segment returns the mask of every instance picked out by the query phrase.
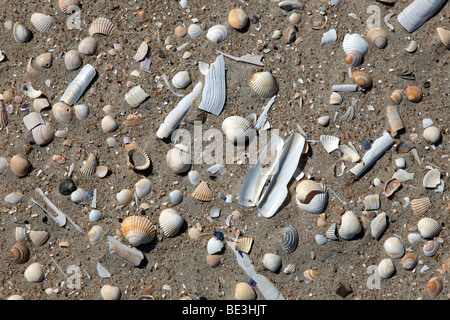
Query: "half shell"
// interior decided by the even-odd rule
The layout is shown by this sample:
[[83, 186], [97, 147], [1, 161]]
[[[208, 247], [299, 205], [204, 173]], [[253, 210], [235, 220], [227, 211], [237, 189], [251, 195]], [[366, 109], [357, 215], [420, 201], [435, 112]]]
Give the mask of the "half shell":
[[98, 165], [98, 161], [96, 155], [92, 153], [90, 153], [86, 161], [84, 161], [83, 165], [80, 170], [81, 172], [82, 173], [87, 176], [93, 176], [96, 171], [96, 169]]
[[342, 217], [341, 221], [341, 225], [338, 231], [340, 237], [341, 237], [346, 240], [350, 240], [352, 239], [362, 231], [362, 226], [360, 222], [356, 216], [352, 211], [346, 211]]
[[54, 117], [59, 121], [63, 123], [69, 124], [72, 120], [73, 116], [73, 108], [61, 101], [59, 101], [53, 105], [52, 110]]
[[213, 192], [205, 181], [202, 181], [195, 189], [193, 193], [192, 194], [193, 197], [201, 201], [210, 201], [214, 199], [214, 194]]
[[274, 76], [273, 76], [271, 72], [266, 71], [264, 72], [259, 72], [254, 74], [250, 82], [250, 87], [259, 95], [266, 98], [271, 97], [277, 93], [279, 88], [278, 83]]
[[116, 198], [119, 204], [125, 206], [129, 204], [130, 204], [133, 199], [133, 195], [131, 191], [127, 189], [123, 189], [123, 190], [116, 194]]
[[355, 67], [359, 66], [363, 63], [364, 59], [364, 58], [363, 54], [360, 51], [354, 50], [347, 53], [345, 60], [347, 64], [351, 67]]
[[374, 239], [378, 239], [385, 230], [387, 226], [387, 222], [386, 215], [384, 212], [381, 212], [376, 218], [372, 220], [370, 227], [372, 235]]
[[423, 135], [426, 140], [431, 143], [434, 144], [438, 143], [441, 139], [441, 134], [440, 130], [437, 127], [431, 126], [429, 127], [428, 127], [424, 130]]
[[52, 54], [48, 52], [49, 53], [44, 53], [40, 55], [36, 58], [36, 65], [37, 65], [42, 68], [50, 68], [52, 64], [53, 58]]
[[186, 88], [190, 83], [191, 85], [191, 79], [188, 72], [186, 71], [179, 71], [172, 79], [172, 84], [173, 84], [175, 88], [181, 89]]
[[149, 168], [151, 163], [150, 157], [148, 155], [146, 151], [139, 147], [134, 147], [136, 148], [132, 148], [127, 151], [127, 165], [130, 169], [137, 170], [145, 170]]
[[51, 16], [40, 13], [33, 13], [30, 19], [34, 27], [39, 31], [43, 32], [47, 31], [52, 27], [54, 20]]
[[203, 31], [198, 24], [191, 24], [188, 29], [188, 34], [191, 38], [196, 39], [200, 37], [203, 33]]
[[339, 138], [331, 135], [321, 135], [319, 139], [327, 152], [330, 153], [335, 150], [339, 148], [339, 144], [340, 140]]
[[90, 56], [95, 54], [97, 50], [98, 46], [97, 40], [93, 37], [86, 37], [79, 43], [78, 48], [78, 52], [84, 55]]
[[71, 12], [68, 11], [76, 7], [80, 7], [80, 1], [78, 0], [59, 0], [59, 6], [62, 12], [66, 14]]
[[226, 26], [222, 25], [214, 25], [208, 30], [207, 35], [206, 35], [209, 40], [215, 43], [219, 43], [223, 41], [227, 38], [228, 34], [228, 32]]
[[256, 293], [253, 287], [252, 286], [245, 282], [241, 282], [236, 284], [234, 294], [234, 300], [255, 300], [256, 298]]
[[99, 243], [103, 234], [103, 230], [100, 226], [96, 225], [97, 226], [92, 227], [88, 233], [88, 236], [91, 243], [95, 245]]
[[45, 277], [43, 267], [40, 263], [35, 262], [28, 266], [24, 273], [24, 275], [27, 281], [32, 283], [39, 282], [43, 281]]
[[346, 54], [348, 54], [353, 51], [358, 51], [364, 56], [368, 51], [368, 44], [360, 35], [355, 33], [356, 34], [347, 34], [344, 36], [343, 43], [343, 48]]
[[282, 248], [285, 252], [289, 253], [294, 252], [298, 245], [298, 233], [297, 231], [294, 227], [290, 226], [289, 227], [283, 228], [280, 233], [281, 237], [280, 242]]
[[438, 27], [436, 30], [440, 39], [444, 45], [448, 48], [450, 48], [450, 31], [445, 29], [441, 27]]
[[31, 131], [35, 143], [41, 146], [45, 145], [52, 141], [55, 135], [55, 134], [54, 130], [50, 123], [46, 123], [33, 128]]
[[380, 49], [382, 49], [386, 47], [387, 43], [387, 33], [385, 30], [378, 28], [374, 28], [372, 29], [368, 29], [365, 31], [365, 35], [369, 40], [370, 42]]
[[179, 174], [183, 173], [187, 171], [191, 168], [191, 156], [189, 152], [186, 152], [178, 148], [175, 147], [168, 151], [166, 158], [166, 161], [167, 165], [171, 168], [174, 173]]
[[280, 256], [273, 253], [267, 253], [263, 255], [262, 262], [265, 268], [273, 272], [276, 272], [280, 267], [282, 263], [281, 257]]
[[419, 86], [413, 85], [408, 85], [406, 89], [406, 93], [408, 100], [412, 102], [417, 103], [421, 101], [423, 97], [423, 93], [421, 88]]
[[407, 252], [401, 260], [401, 264], [403, 269], [408, 270], [413, 270], [416, 266], [418, 262], [418, 260], [415, 254], [410, 252]]
[[124, 219], [121, 225], [121, 230], [125, 237], [127, 238], [131, 245], [136, 246], [148, 243], [154, 239], [156, 235], [156, 231], [152, 223], [146, 218], [139, 216], [131, 216]]
[[149, 194], [150, 193], [152, 188], [152, 184], [150, 180], [145, 178], [144, 179], [140, 179], [135, 185], [135, 188], [136, 194], [138, 198], [142, 198]]
[[310, 213], [314, 214], [318, 214], [322, 213], [327, 203], [328, 199], [328, 194], [326, 186], [325, 186], [312, 180], [303, 180], [297, 185], [296, 190], [296, 201], [299, 208], [304, 211]]
[[248, 16], [245, 12], [245, 11], [239, 8], [235, 8], [230, 11], [228, 17], [228, 21], [231, 27], [232, 27], [239, 30], [245, 28], [247, 25], [249, 20]]
[[429, 197], [424, 197], [426, 198], [415, 199], [411, 200], [410, 204], [411, 206], [411, 208], [414, 214], [415, 215], [419, 217], [426, 213], [431, 207], [431, 202]]
[[11, 158], [10, 163], [11, 170], [15, 175], [19, 177], [23, 177], [28, 174], [29, 169], [31, 165], [30, 164], [28, 160], [24, 155], [18, 154], [16, 155], [15, 155]]
[[96, 19], [91, 23], [88, 31], [90, 36], [91, 36], [95, 34], [100, 34], [108, 36], [110, 36], [115, 28], [113, 23], [108, 19], [106, 18], [100, 17]]
[[31, 31], [21, 22], [19, 22], [19, 21], [15, 23], [13, 27], [13, 36], [16, 42], [20, 43], [24, 43], [30, 40], [30, 39], [32, 35]]
[[37, 246], [41, 246], [46, 243], [49, 238], [49, 233], [45, 231], [41, 231], [31, 230], [29, 236], [32, 242]]
[[162, 211], [159, 218], [159, 223], [163, 232], [166, 237], [172, 237], [176, 235], [178, 233], [184, 222], [184, 219], [178, 214], [176, 210], [172, 209], [169, 208]]
[[427, 283], [426, 287], [429, 294], [431, 298], [436, 298], [443, 290], [444, 285], [442, 279], [441, 279], [438, 277], [432, 277]]

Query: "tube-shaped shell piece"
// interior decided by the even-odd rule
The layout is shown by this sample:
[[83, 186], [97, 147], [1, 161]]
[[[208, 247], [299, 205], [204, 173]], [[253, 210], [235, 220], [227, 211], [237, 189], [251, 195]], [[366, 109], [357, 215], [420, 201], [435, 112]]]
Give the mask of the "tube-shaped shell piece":
[[386, 107], [386, 114], [389, 122], [391, 135], [394, 136], [397, 132], [398, 131], [404, 129], [404, 124], [402, 120], [397, 106], [395, 105], [390, 105]]
[[95, 34], [100, 34], [104, 35], [109, 36], [111, 35], [115, 27], [113, 23], [108, 19], [107, 18], [99, 17], [100, 18], [96, 18], [90, 25], [88, 31], [90, 36], [91, 36]]
[[176, 210], [170, 208], [162, 211], [159, 218], [159, 223], [163, 232], [166, 237], [172, 237], [176, 235], [178, 233], [184, 222], [184, 219], [180, 216]]
[[97, 73], [94, 67], [93, 68], [90, 64], [86, 64], [77, 75], [73, 81], [69, 85], [59, 100], [64, 102], [68, 105], [74, 105], [80, 98]]
[[280, 267], [282, 263], [281, 257], [280, 256], [273, 253], [267, 253], [263, 255], [262, 262], [265, 268], [273, 272], [276, 272]]
[[230, 11], [228, 17], [228, 21], [231, 27], [235, 29], [242, 29], [246, 27], [248, 23], [249, 19], [247, 13], [246, 15], [245, 11], [239, 8], [235, 8]]
[[440, 10], [447, 1], [445, 0], [415, 0], [407, 6], [397, 17], [398, 21], [409, 33], [413, 32], [421, 26], [438, 11]]
[[134, 87], [129, 91], [125, 94], [125, 99], [129, 105], [130, 105], [135, 108], [136, 108], [146, 100], [150, 95], [145, 92], [140, 85]]
[[236, 284], [234, 294], [234, 300], [255, 300], [256, 298], [256, 293], [253, 287], [252, 286], [245, 282], [240, 282]]
[[127, 238], [131, 245], [136, 246], [148, 243], [154, 239], [156, 235], [156, 231], [153, 225], [149, 219], [139, 216], [131, 216], [124, 219], [121, 225], [121, 230], [125, 237]]
[[250, 87], [259, 95], [266, 98], [271, 97], [277, 93], [279, 88], [278, 83], [274, 76], [273, 76], [271, 72], [266, 71], [264, 72], [259, 72], [254, 74], [250, 82]]
[[68, 71], [72, 71], [78, 69], [83, 63], [82, 57], [80, 53], [76, 50], [70, 50], [65, 54], [64, 61], [66, 68]]

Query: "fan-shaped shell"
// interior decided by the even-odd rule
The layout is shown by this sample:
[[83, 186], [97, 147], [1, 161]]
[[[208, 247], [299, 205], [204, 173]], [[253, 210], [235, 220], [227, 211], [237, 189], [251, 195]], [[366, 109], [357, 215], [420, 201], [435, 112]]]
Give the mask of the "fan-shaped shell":
[[118, 193], [116, 194], [116, 198], [119, 204], [125, 206], [129, 204], [133, 199], [133, 195], [131, 191], [127, 189], [123, 189]]
[[54, 117], [59, 121], [63, 123], [68, 124], [72, 121], [73, 115], [73, 108], [65, 103], [61, 101], [59, 101], [53, 105], [52, 110]]
[[183, 173], [187, 171], [191, 168], [191, 158], [190, 153], [184, 151], [180, 149], [175, 147], [168, 151], [166, 158], [166, 162], [169, 167], [171, 168], [174, 173], [179, 174]]
[[426, 239], [430, 239], [436, 236], [440, 233], [441, 229], [441, 227], [439, 223], [435, 220], [431, 218], [427, 217], [425, 217], [420, 220], [417, 225], [419, 231], [422, 237]]
[[9, 252], [9, 256], [11, 261], [18, 264], [22, 264], [27, 262], [29, 260], [30, 254], [29, 250], [24, 243], [20, 242], [15, 243]]
[[289, 227], [283, 228], [280, 233], [281, 237], [280, 242], [282, 248], [285, 252], [289, 253], [294, 252], [298, 245], [298, 233], [297, 231], [294, 227], [290, 226]]
[[159, 218], [159, 223], [163, 232], [166, 237], [172, 237], [176, 235], [178, 233], [184, 222], [184, 219], [180, 216], [176, 210], [170, 208], [162, 211]]
[[30, 168], [30, 164], [28, 160], [24, 155], [18, 154], [12, 157], [10, 161], [10, 166], [12, 171], [15, 175], [19, 177], [23, 177], [28, 174], [29, 168]]
[[20, 43], [24, 43], [30, 40], [32, 34], [30, 30], [21, 22], [20, 23], [19, 21], [15, 23], [13, 27], [13, 36], [16, 42]]
[[235, 245], [235, 249], [237, 250], [248, 254], [250, 251], [252, 247], [254, 240], [252, 237], [242, 237], [240, 238], [239, 238], [237, 243]]
[[52, 141], [55, 135], [54, 129], [50, 123], [46, 123], [33, 128], [31, 131], [35, 143], [41, 146], [45, 145], [51, 141]]
[[438, 27], [436, 30], [440, 39], [444, 45], [448, 48], [450, 48], [450, 31], [445, 29], [441, 27]]
[[346, 211], [342, 217], [341, 221], [341, 225], [338, 231], [340, 237], [341, 237], [346, 240], [350, 240], [354, 238], [355, 236], [361, 232], [362, 228], [360, 221], [358, 219], [355, 214], [351, 211]]
[[437, 252], [439, 248], [439, 242], [433, 239], [425, 242], [423, 247], [423, 251], [426, 256], [430, 257], [434, 256]]
[[256, 298], [256, 293], [253, 287], [252, 286], [245, 282], [240, 282], [236, 284], [234, 294], [234, 300], [255, 300]]
[[390, 97], [398, 106], [402, 100], [402, 91], [400, 89], [396, 89], [391, 93]]
[[88, 156], [87, 160], [83, 163], [83, 165], [80, 170], [81, 172], [82, 173], [87, 176], [93, 176], [96, 171], [96, 169], [98, 165], [98, 161], [96, 155], [92, 153], [91, 152]]
[[139, 216], [131, 216], [122, 221], [121, 228], [122, 232], [126, 238], [127, 238], [131, 245], [136, 246], [148, 243], [154, 239], [156, 235], [156, 231], [153, 225], [149, 219]]
[[138, 198], [142, 198], [149, 194], [150, 193], [152, 188], [152, 184], [150, 180], [145, 178], [144, 179], [140, 179], [135, 185], [136, 194]]
[[24, 273], [24, 275], [27, 281], [32, 283], [39, 282], [43, 281], [45, 276], [44, 273], [43, 267], [40, 263], [36, 262], [28, 266]]
[[78, 188], [70, 194], [71, 200], [73, 202], [77, 204], [85, 204], [88, 202], [89, 198], [85, 190], [81, 188]]
[[215, 237], [211, 237], [208, 241], [207, 246], [207, 251], [209, 255], [214, 255], [218, 253], [222, 252], [222, 251], [224, 247], [223, 241], [220, 240]]
[[223, 121], [222, 126], [222, 130], [225, 134], [227, 138], [230, 142], [235, 143], [242, 145], [249, 141], [249, 140], [254, 134], [254, 129], [252, 123], [248, 119], [238, 116], [230, 116]]
[[282, 263], [281, 257], [280, 256], [273, 253], [267, 253], [263, 255], [262, 262], [265, 268], [273, 272], [276, 272], [280, 267]]
[[42, 68], [50, 68], [52, 64], [53, 58], [52, 54], [48, 52], [49, 53], [44, 53], [40, 55], [36, 58], [36, 65], [37, 65]]
[[66, 68], [68, 71], [72, 71], [78, 69], [83, 63], [82, 57], [80, 53], [76, 50], [69, 50], [65, 55], [64, 60]]
[[405, 251], [404, 245], [402, 243], [399, 238], [394, 236], [387, 239], [384, 243], [384, 248], [386, 252], [392, 259], [396, 259], [400, 258], [404, 255]]
[[199, 25], [197, 24], [191, 24], [188, 28], [188, 34], [191, 38], [196, 39], [200, 37], [203, 33], [203, 31]]
[[426, 127], [423, 133], [424, 138], [429, 142], [433, 144], [435, 144], [440, 141], [441, 137], [441, 133], [439, 129], [438, 128], [434, 126]]
[[213, 192], [208, 185], [206, 181], [203, 181], [199, 183], [192, 194], [193, 197], [201, 201], [210, 201], [214, 199], [214, 194]]
[[90, 36], [94, 35], [95, 34], [100, 34], [108, 36], [110, 36], [115, 28], [113, 23], [108, 19], [103, 17], [98, 17], [100, 18], [97, 18], [91, 23], [88, 31]]
[[415, 199], [411, 200], [410, 204], [413, 212], [415, 216], [421, 216], [427, 212], [431, 207], [431, 202], [429, 197], [423, 197], [425, 198]]
[[139, 170], [144, 170], [149, 168], [151, 163], [150, 157], [149, 156], [146, 151], [139, 147], [134, 147], [136, 148], [132, 148], [127, 151], [127, 165], [130, 169]]
[[34, 27], [38, 30], [42, 32], [48, 31], [51, 28], [53, 24], [54, 20], [51, 16], [40, 13], [33, 13], [30, 19]]
[[403, 269], [409, 270], [413, 270], [416, 266], [418, 262], [418, 260], [415, 254], [410, 252], [407, 252], [401, 260], [401, 264]]
[[95, 54], [97, 50], [98, 46], [97, 40], [93, 37], [86, 37], [79, 43], [78, 48], [79, 53], [83, 54], [84, 55], [90, 56]]
[[326, 234], [326, 238], [330, 240], [336, 241], [338, 240], [337, 225], [336, 223], [332, 223], [328, 229], [327, 228]]
[[344, 36], [343, 43], [343, 48], [346, 54], [347, 54], [353, 51], [360, 51], [363, 56], [367, 53], [368, 49], [368, 43], [358, 34], [347, 34]]
[[307, 269], [309, 270], [305, 270], [303, 274], [304, 278], [309, 281], [315, 281], [317, 278], [317, 271], [312, 269]]
[[110, 115], [106, 115], [102, 120], [101, 122], [101, 126], [104, 132], [106, 133], [110, 133], [114, 131], [118, 128], [118, 124], [114, 118], [114, 117]]
[[354, 71], [352, 74], [354, 80], [357, 85], [362, 88], [369, 88], [372, 86], [373, 82], [371, 77], [367, 72], [361, 71]]
[[183, 199], [183, 193], [179, 190], [173, 190], [169, 195], [170, 200], [173, 205], [178, 205]]
[[388, 258], [386, 258], [381, 261], [378, 266], [378, 272], [380, 276], [381, 277], [386, 279], [391, 277], [394, 273], [395, 271], [395, 267], [393, 262], [392, 259]]
[[209, 40], [215, 43], [219, 43], [223, 41], [227, 38], [228, 34], [228, 32], [226, 26], [222, 25], [214, 25], [208, 30], [207, 35], [206, 35]]
[[73, 107], [73, 110], [77, 119], [81, 121], [85, 120], [89, 116], [89, 112], [90, 110], [88, 105], [84, 104], [78, 104]]
[[441, 279], [438, 277], [432, 277], [427, 283], [426, 287], [429, 294], [431, 298], [436, 298], [443, 290], [444, 285], [442, 279]]
[[250, 82], [250, 87], [259, 95], [266, 98], [271, 97], [277, 93], [279, 88], [278, 83], [274, 76], [273, 76], [271, 72], [266, 71], [262, 72], [258, 72], [254, 74]]
[[191, 85], [191, 79], [188, 72], [186, 71], [179, 71], [172, 79], [172, 83], [176, 88], [181, 89], [186, 88], [190, 83]]
[[345, 60], [347, 64], [351, 67], [356, 67], [360, 66], [363, 62], [364, 61], [364, 57], [362, 53], [360, 51], [354, 50], [347, 53]]
[[387, 222], [386, 215], [384, 212], [381, 212], [376, 218], [372, 220], [370, 227], [372, 235], [374, 239], [378, 239], [385, 230], [387, 226]]
[[368, 29], [365, 31], [365, 35], [369, 40], [370, 42], [380, 49], [382, 49], [386, 47], [387, 43], [387, 33], [385, 30], [378, 28], [374, 28], [372, 29]]
[[29, 236], [32, 242], [37, 246], [41, 246], [46, 243], [49, 238], [50, 234], [46, 231], [41, 231], [31, 230], [29, 234]]
[[414, 85], [408, 85], [406, 89], [406, 93], [408, 100], [412, 102], [417, 103], [421, 101], [423, 97], [423, 93], [422, 89], [418, 86]]
[[59, 6], [62, 12], [66, 14], [71, 12], [69, 12], [70, 7], [79, 7], [80, 5], [80, 1], [78, 0], [59, 0]]
[[103, 230], [100, 226], [96, 225], [97, 226], [93, 226], [88, 233], [89, 241], [94, 245], [98, 244], [100, 241], [103, 234]]
[[239, 8], [235, 8], [230, 11], [228, 17], [228, 21], [231, 27], [232, 27], [239, 30], [245, 28], [247, 25], [249, 20], [248, 16], [245, 12], [245, 11]]
[[339, 148], [339, 144], [340, 140], [338, 137], [330, 135], [321, 135], [319, 139], [325, 149], [328, 153], [330, 153], [335, 150]]

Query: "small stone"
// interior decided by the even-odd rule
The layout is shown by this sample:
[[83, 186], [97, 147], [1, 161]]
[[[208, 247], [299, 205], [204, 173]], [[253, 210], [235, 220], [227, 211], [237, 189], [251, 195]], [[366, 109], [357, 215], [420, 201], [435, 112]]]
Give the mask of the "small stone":
[[58, 188], [59, 192], [63, 195], [69, 195], [77, 189], [77, 188], [73, 180], [69, 178], [65, 178], [60, 184]]
[[341, 283], [339, 287], [337, 289], [335, 293], [343, 298], [344, 298], [352, 292], [352, 289], [348, 283]]

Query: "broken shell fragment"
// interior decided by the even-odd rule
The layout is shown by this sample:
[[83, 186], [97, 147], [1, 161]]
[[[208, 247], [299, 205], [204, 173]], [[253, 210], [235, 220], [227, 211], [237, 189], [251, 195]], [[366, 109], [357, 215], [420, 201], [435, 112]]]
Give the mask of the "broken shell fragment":
[[94, 67], [90, 64], [86, 64], [80, 71], [64, 92], [60, 99], [60, 101], [64, 102], [70, 106], [74, 105], [80, 98], [89, 85], [96, 75], [97, 73]]
[[380, 206], [380, 201], [378, 193], [373, 195], [369, 195], [365, 197], [364, 202], [364, 206], [365, 210], [378, 210]]
[[129, 91], [125, 94], [125, 99], [129, 105], [130, 105], [135, 108], [136, 108], [144, 102], [144, 101], [151, 95], [147, 94], [139, 85], [134, 87]]
[[145, 244], [150, 242], [154, 239], [156, 235], [156, 231], [153, 225], [149, 219], [139, 216], [130, 216], [123, 220], [121, 226], [121, 230], [124, 235], [128, 240], [132, 246], [138, 246], [141, 244]]
[[423, 186], [426, 188], [435, 188], [440, 184], [441, 178], [440, 180], [441, 174], [441, 173], [439, 169], [435, 168], [430, 170], [429, 170], [423, 179]]
[[101, 287], [101, 295], [104, 301], [105, 300], [120, 300], [121, 294], [120, 289], [117, 287], [107, 284]]
[[209, 255], [214, 255], [222, 252], [224, 248], [224, 246], [223, 241], [220, 240], [215, 237], [211, 237], [208, 241], [207, 246], [207, 251]]
[[31, 131], [33, 138], [36, 144], [43, 146], [49, 143], [54, 137], [55, 133], [53, 128], [50, 123], [46, 123], [33, 128]]
[[332, 223], [328, 229], [327, 228], [326, 234], [326, 238], [329, 240], [335, 241], [339, 240], [338, 235], [337, 225], [336, 223]]
[[278, 92], [278, 83], [274, 76], [273, 76], [271, 72], [266, 71], [264, 72], [259, 72], [254, 74], [250, 82], [250, 87], [259, 95], [266, 98], [271, 97]]
[[392, 136], [395, 136], [397, 132], [405, 128], [402, 120], [399, 113], [398, 108], [396, 105], [388, 105], [386, 109], [386, 114], [389, 122], [390, 128], [390, 132]]
[[173, 237], [178, 234], [178, 233], [180, 229], [184, 223], [184, 219], [180, 216], [176, 210], [170, 208], [162, 211], [159, 218], [159, 223], [163, 232], [166, 237]]
[[401, 185], [400, 181], [395, 178], [392, 178], [385, 182], [385, 184], [383, 194], [387, 197], [389, 198], [390, 197], [401, 187]]
[[438, 27], [436, 30], [440, 39], [445, 46], [445, 47], [450, 48], [450, 31], [445, 29], [441, 27]]
[[151, 163], [150, 157], [148, 155], [146, 151], [139, 147], [135, 147], [128, 150], [127, 155], [127, 165], [130, 169], [137, 170], [145, 170], [149, 168]]
[[249, 253], [252, 247], [254, 241], [252, 237], [243, 237], [239, 238], [237, 243], [235, 243], [235, 249], [241, 252], [243, 252], [247, 254]]

